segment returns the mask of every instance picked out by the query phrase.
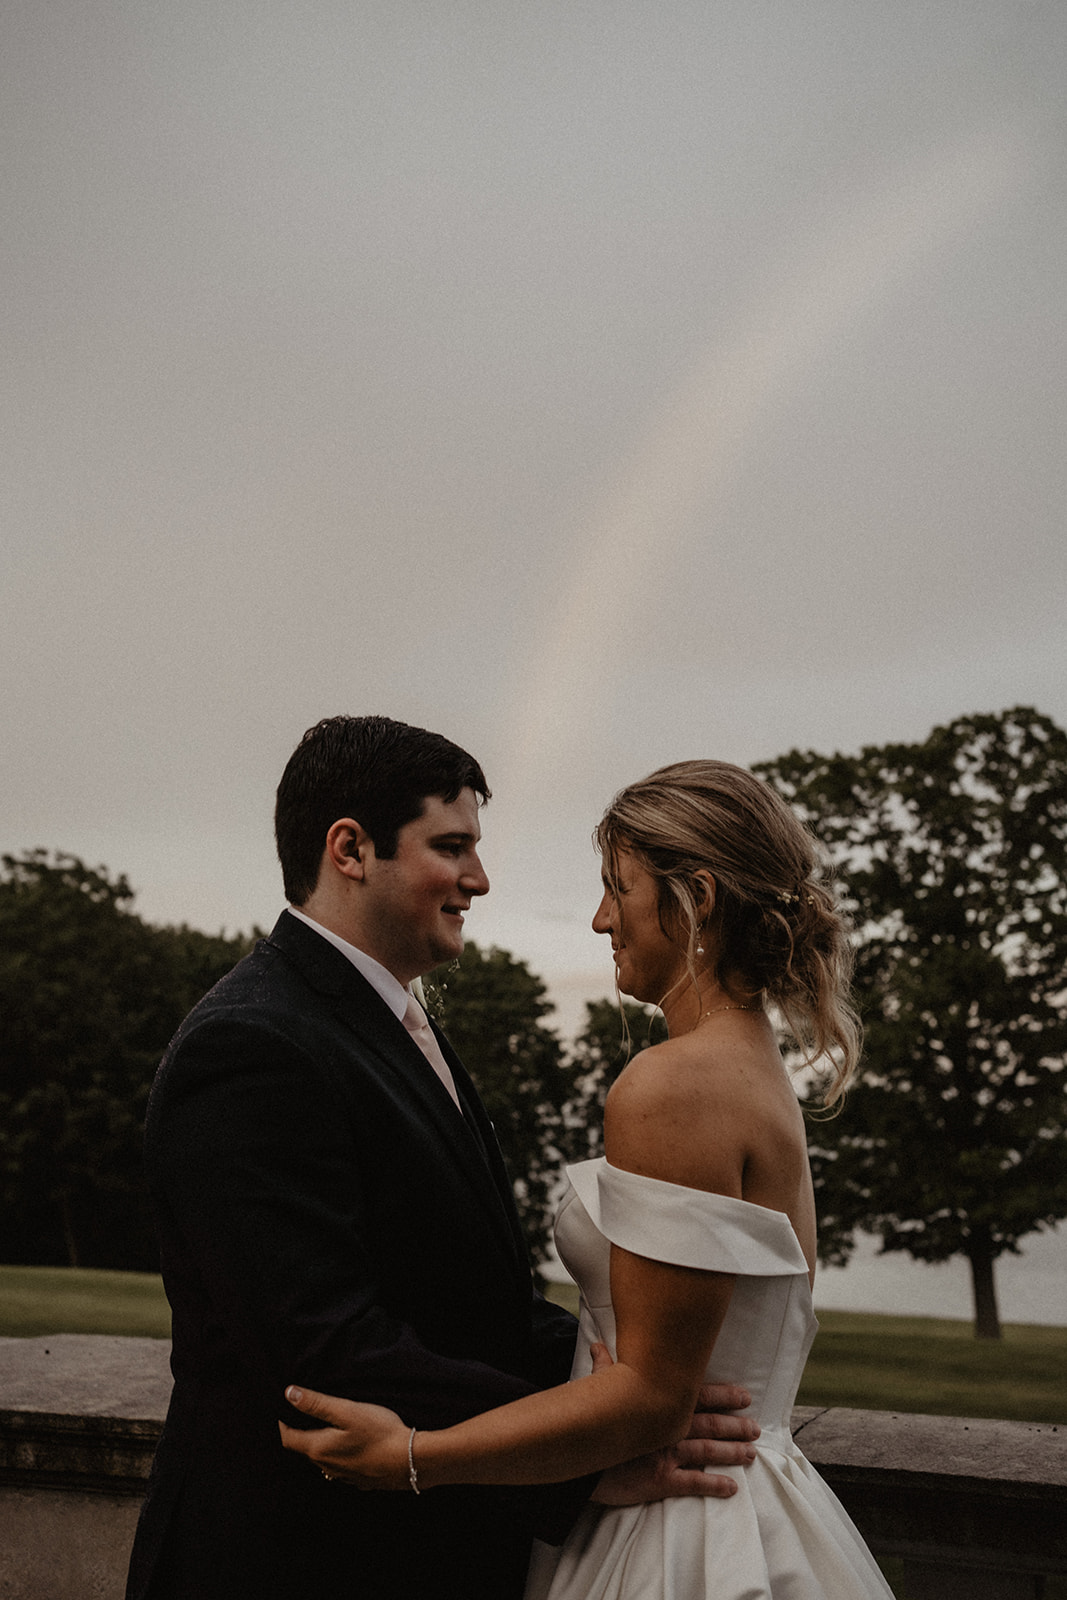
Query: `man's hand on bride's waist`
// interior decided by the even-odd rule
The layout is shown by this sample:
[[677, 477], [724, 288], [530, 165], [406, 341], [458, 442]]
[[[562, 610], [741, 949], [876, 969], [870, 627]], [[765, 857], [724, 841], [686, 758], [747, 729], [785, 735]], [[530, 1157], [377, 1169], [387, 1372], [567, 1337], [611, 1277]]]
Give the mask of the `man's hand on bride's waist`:
[[[723, 1384], [702, 1386], [688, 1436], [678, 1444], [604, 1471], [591, 1498], [601, 1505], [624, 1506], [683, 1496], [730, 1497], [738, 1490], [734, 1478], [716, 1473], [717, 1468], [748, 1465], [755, 1457], [760, 1428], [754, 1418], [737, 1414], [752, 1405], [752, 1395], [741, 1386]], [[611, 1364], [611, 1356], [604, 1345], [593, 1345], [593, 1371]]]

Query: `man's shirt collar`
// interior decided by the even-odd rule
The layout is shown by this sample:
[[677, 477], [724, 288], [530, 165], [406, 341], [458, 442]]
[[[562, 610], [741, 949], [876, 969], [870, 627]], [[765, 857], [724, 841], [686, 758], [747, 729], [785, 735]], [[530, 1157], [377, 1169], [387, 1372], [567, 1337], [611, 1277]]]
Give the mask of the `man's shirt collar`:
[[396, 977], [377, 961], [328, 928], [317, 922], [290, 904], [287, 908], [290, 915], [301, 921], [340, 951], [372, 986], [398, 1018], [402, 1020], [407, 1008], [409, 992]]

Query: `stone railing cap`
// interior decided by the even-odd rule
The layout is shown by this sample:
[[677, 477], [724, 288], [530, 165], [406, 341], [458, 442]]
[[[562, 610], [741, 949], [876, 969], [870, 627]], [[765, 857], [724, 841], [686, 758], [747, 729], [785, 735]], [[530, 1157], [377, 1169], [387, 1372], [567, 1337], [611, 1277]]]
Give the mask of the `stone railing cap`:
[[794, 1416], [794, 1438], [816, 1467], [838, 1467], [1007, 1483], [1067, 1486], [1067, 1426], [1047, 1423], [962, 1418], [836, 1408], [814, 1411], [804, 1408], [803, 1418]]
[[172, 1381], [169, 1367], [170, 1343], [166, 1340], [114, 1336], [61, 1334], [34, 1338], [0, 1338], [0, 1410], [133, 1419], [162, 1422], [166, 1415]]

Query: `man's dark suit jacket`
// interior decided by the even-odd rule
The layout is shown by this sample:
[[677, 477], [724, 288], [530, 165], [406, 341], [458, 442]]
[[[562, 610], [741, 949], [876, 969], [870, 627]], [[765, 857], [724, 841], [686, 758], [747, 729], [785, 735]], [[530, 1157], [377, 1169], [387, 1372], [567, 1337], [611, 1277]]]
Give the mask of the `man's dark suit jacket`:
[[568, 1376], [576, 1325], [535, 1293], [507, 1176], [488, 1119], [461, 1064], [441, 1036], [465, 1114], [461, 1115], [404, 1026], [340, 951], [284, 912], [275, 930], [189, 1014], [163, 1060], [151, 1094], [146, 1125], [146, 1163], [158, 1221], [164, 1279], [173, 1312], [173, 1396], [132, 1556], [127, 1600], [455, 1600], [503, 1600], [520, 1593], [531, 1534], [561, 1537], [590, 1486], [564, 1485], [541, 1490], [454, 1488], [423, 1493], [365, 1493], [325, 1480], [308, 1460], [281, 1449], [276, 1420], [308, 1424], [283, 1401], [287, 1383], [386, 1404], [419, 1428], [440, 1427]]

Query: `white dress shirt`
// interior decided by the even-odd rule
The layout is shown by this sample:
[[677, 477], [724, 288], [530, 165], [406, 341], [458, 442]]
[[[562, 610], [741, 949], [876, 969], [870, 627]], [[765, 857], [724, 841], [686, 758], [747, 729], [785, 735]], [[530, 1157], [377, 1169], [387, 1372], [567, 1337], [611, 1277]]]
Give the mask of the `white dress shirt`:
[[[371, 985], [412, 1036], [462, 1115], [462, 1109], [451, 1070], [445, 1060], [418, 998], [381, 964], [331, 930], [318, 923], [290, 904], [287, 908], [291, 915], [304, 923], [341, 952]], [[408, 1011], [414, 1000], [414, 1009]]]
[[287, 908], [291, 915], [301, 921], [338, 949], [357, 969], [372, 986], [393, 1012], [398, 1020], [402, 1020], [406, 1011], [410, 991], [403, 986], [396, 977], [378, 962], [331, 930], [309, 917], [290, 904]]

